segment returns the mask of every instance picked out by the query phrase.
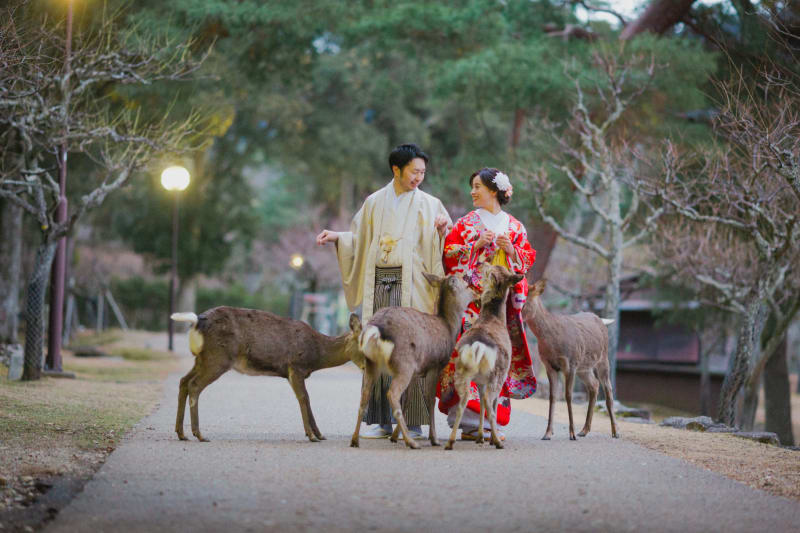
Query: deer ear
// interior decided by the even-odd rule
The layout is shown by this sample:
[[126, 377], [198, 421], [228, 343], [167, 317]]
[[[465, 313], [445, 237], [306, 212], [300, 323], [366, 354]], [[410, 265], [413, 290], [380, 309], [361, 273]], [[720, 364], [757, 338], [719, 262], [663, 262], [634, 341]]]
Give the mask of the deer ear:
[[546, 285], [546, 278], [542, 278], [537, 281], [534, 284], [531, 291], [534, 296], [538, 296], [544, 292]]
[[430, 284], [435, 287], [439, 287], [444, 280], [444, 278], [437, 275], [425, 272], [422, 272], [422, 274], [428, 282]]
[[524, 277], [524, 275], [520, 274], [513, 274], [509, 276], [509, 277], [511, 281], [511, 285], [515, 285], [521, 281]]

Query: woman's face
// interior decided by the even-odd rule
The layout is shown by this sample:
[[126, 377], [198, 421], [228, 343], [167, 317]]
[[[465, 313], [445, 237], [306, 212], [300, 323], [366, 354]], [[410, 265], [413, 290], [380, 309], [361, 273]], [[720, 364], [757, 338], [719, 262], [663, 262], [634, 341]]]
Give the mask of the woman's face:
[[497, 198], [497, 192], [486, 187], [480, 177], [476, 175], [472, 180], [471, 196], [473, 201], [473, 206], [477, 208], [482, 208], [490, 210], [498, 205]]

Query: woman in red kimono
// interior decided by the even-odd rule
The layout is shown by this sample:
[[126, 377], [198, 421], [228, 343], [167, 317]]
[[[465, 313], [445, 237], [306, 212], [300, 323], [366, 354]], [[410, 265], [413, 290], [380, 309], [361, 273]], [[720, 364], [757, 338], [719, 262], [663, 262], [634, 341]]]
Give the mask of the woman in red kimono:
[[[494, 168], [484, 168], [469, 177], [474, 210], [459, 219], [446, 238], [443, 257], [445, 274], [463, 274], [472, 288], [480, 293], [481, 267], [484, 263], [505, 266], [516, 273], [525, 274], [534, 262], [536, 253], [528, 241], [525, 228], [518, 220], [501, 209], [510, 200], [512, 189], [508, 176]], [[497, 424], [503, 426], [510, 421], [510, 398], [519, 399], [530, 397], [537, 390], [521, 314], [528, 292], [527, 282], [524, 278], [510, 290], [507, 302], [507, 324], [512, 346], [512, 357], [510, 369], [499, 398], [496, 416]], [[448, 415], [448, 424], [453, 425], [459, 399], [454, 388], [455, 365], [452, 359], [443, 372], [437, 389], [440, 411]], [[477, 387], [471, 382], [468, 403], [461, 422], [462, 439], [476, 439], [478, 430], [480, 405]], [[477, 319], [480, 309], [480, 302], [472, 302], [464, 313], [462, 331], [468, 329]], [[483, 428], [489, 428], [488, 420], [484, 420]]]

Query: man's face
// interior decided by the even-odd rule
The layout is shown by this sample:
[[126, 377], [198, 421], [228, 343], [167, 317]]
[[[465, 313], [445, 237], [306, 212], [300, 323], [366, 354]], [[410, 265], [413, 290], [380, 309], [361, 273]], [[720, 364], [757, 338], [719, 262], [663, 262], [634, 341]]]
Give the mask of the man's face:
[[394, 178], [404, 192], [415, 190], [421, 184], [425, 177], [426, 165], [425, 161], [421, 158], [414, 158], [409, 163], [404, 166], [402, 170], [395, 166], [392, 167]]

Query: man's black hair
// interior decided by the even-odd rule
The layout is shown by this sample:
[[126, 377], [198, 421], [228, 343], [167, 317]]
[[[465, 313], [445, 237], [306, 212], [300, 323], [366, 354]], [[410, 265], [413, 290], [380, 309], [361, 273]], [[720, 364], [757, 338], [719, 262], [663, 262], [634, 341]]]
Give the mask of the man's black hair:
[[393, 149], [390, 154], [388, 160], [390, 168], [396, 166], [401, 170], [411, 161], [416, 158], [420, 158], [424, 160], [427, 166], [429, 158], [417, 144], [401, 144]]

